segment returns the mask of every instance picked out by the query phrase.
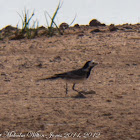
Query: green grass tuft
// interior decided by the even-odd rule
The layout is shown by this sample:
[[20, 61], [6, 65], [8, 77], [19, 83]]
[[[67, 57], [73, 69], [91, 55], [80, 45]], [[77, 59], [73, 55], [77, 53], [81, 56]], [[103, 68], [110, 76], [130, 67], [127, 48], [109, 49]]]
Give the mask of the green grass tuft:
[[18, 14], [20, 17], [22, 21], [22, 26], [21, 33], [24, 37], [24, 33], [25, 35], [28, 39], [34, 38], [37, 34], [38, 32], [37, 33], [38, 29], [38, 21], [36, 20], [37, 21], [33, 21], [33, 25], [31, 27], [31, 23], [33, 16], [34, 18], [35, 13], [34, 15], [34, 10], [29, 16], [29, 10], [26, 10], [26, 7], [22, 13], [22, 15], [18, 13]]
[[[58, 13], [58, 12], [60, 9], [62, 5], [60, 1], [52, 17], [50, 15], [46, 10], [45, 13], [44, 13], [47, 25], [48, 33], [49, 36], [53, 36], [55, 34], [55, 30], [56, 31], [60, 34], [62, 35], [62, 34], [59, 28], [55, 22], [55, 19]], [[46, 13], [51, 20], [50, 25], [47, 19]], [[56, 30], [55, 29], [54, 27], [56, 27]]]

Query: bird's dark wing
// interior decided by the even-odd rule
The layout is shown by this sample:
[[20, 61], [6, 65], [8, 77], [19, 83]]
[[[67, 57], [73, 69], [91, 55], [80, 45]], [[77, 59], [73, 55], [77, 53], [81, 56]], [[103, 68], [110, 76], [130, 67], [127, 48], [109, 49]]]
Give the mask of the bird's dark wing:
[[54, 76], [64, 79], [80, 79], [86, 77], [86, 72], [81, 69], [76, 70], [63, 73], [57, 74]]
[[53, 76], [46, 78], [40, 79], [37, 81], [44, 80], [53, 80], [61, 78], [62, 79], [74, 79], [78, 80], [79, 79], [86, 78], [87, 74], [88, 73], [84, 71], [81, 69], [77, 69], [79, 70], [75, 70], [63, 73], [53, 75]]

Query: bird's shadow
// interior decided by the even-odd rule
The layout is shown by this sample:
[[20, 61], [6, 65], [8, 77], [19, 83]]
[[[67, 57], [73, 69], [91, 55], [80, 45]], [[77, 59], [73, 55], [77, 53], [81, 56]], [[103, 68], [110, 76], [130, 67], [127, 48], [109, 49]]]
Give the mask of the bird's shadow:
[[96, 92], [92, 90], [88, 91], [82, 91], [84, 90], [80, 91], [77, 91], [78, 94], [74, 96], [70, 96], [60, 97], [43, 97], [41, 98], [46, 98], [57, 99], [55, 98], [60, 99], [66, 98], [65, 99], [67, 98], [68, 99], [72, 98], [77, 99], [81, 99], [88, 98], [84, 95], [92, 94], [96, 94]]
[[78, 92], [78, 95], [72, 97], [75, 98], [86, 98], [85, 94], [86, 95], [91, 94], [96, 94], [96, 92], [92, 90], [88, 91], [82, 91], [84, 90], [80, 91], [76, 91]]

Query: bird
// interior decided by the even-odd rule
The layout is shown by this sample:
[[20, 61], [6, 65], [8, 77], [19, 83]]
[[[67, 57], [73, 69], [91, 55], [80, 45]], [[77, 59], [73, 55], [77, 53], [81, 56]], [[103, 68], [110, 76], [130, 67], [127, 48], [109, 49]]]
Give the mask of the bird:
[[68, 89], [67, 82], [69, 82], [73, 83], [72, 89], [77, 92], [79, 93], [78, 90], [75, 89], [75, 85], [79, 83], [84, 81], [85, 80], [89, 78], [92, 68], [93, 68], [97, 65], [99, 64], [93, 60], [90, 61], [87, 61], [82, 68], [66, 72], [53, 75], [53, 76], [41, 79], [40, 79], [37, 81], [44, 80], [51, 80], [62, 79], [66, 81], [66, 96], [68, 93]]

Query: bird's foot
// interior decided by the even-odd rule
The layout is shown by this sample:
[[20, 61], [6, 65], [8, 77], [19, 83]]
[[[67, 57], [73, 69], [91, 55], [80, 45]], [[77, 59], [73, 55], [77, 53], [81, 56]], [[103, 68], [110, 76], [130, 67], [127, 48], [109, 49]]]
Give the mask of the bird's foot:
[[92, 90], [88, 91], [80, 91], [81, 93], [85, 95], [90, 94], [96, 94], [96, 92]]
[[78, 92], [78, 95], [74, 96], [74, 98], [87, 98], [80, 92]]

